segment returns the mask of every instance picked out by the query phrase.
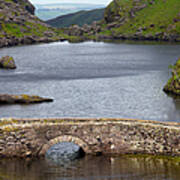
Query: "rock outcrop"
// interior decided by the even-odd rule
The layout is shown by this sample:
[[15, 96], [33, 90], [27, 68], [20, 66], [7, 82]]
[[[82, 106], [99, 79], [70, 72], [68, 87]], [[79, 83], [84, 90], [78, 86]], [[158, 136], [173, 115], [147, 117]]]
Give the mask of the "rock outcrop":
[[88, 40], [92, 38], [93, 38], [94, 41], [95, 36], [98, 35], [98, 34], [101, 30], [101, 26], [100, 22], [95, 21], [90, 25], [86, 24], [81, 27], [77, 25], [73, 25], [68, 28], [65, 28], [63, 31], [67, 36], [68, 41], [71, 42], [80, 42]]
[[15, 61], [14, 61], [13, 57], [7, 56], [0, 58], [0, 68], [7, 69], [16, 69]]
[[63, 39], [61, 35], [53, 28], [49, 26], [35, 16], [34, 13], [35, 8], [34, 7], [28, 0], [0, 0], [0, 47], [11, 46], [22, 44], [29, 44], [43, 42], [50, 42], [59, 40]]
[[172, 70], [172, 76], [169, 80], [165, 86], [163, 90], [167, 93], [170, 94], [175, 95], [180, 97], [180, 58], [176, 63], [175, 65], [170, 67]]
[[0, 104], [25, 104], [38, 103], [47, 102], [51, 102], [54, 100], [49, 98], [44, 98], [37, 96], [31, 96], [23, 94], [21, 95], [15, 95], [1, 94], [0, 97]]

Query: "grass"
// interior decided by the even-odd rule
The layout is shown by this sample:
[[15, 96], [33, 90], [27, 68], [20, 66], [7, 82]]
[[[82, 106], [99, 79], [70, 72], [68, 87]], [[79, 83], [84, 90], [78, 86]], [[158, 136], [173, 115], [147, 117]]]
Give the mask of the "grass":
[[[174, 18], [180, 18], [178, 15], [180, 7], [180, 3], [179, 0], [166, 0], [168, 1], [160, 0], [155, 0], [155, 4], [149, 4], [150, 0], [146, 1], [141, 1], [142, 4], [146, 4], [148, 6], [147, 7], [135, 13], [137, 15], [133, 18], [130, 18], [130, 13], [129, 13], [133, 6], [133, 1], [131, 0], [117, 0], [118, 5], [114, 2], [111, 3], [108, 8], [107, 8], [105, 17], [109, 15], [111, 15], [107, 13], [112, 13], [112, 17], [116, 16], [118, 15], [122, 17], [126, 16], [126, 23], [118, 28], [114, 28], [110, 30], [113, 31], [117, 34], [128, 34], [130, 35], [135, 33], [138, 32], [139, 28], [142, 28], [143, 30], [142, 34], [145, 35], [150, 34], [154, 35], [157, 33], [165, 32], [169, 33], [180, 34], [180, 21], [178, 22], [174, 22]], [[104, 32], [105, 34], [110, 32]], [[121, 11], [120, 9], [121, 6]]]
[[[26, 9], [25, 11], [25, 5], [31, 5], [27, 2], [29, 1], [19, 0], [17, 4], [16, 2], [12, 0], [5, 0], [1, 5], [2, 11], [1, 9], [0, 16], [0, 38], [6, 38], [8, 37], [9, 39], [20, 38], [27, 37], [25, 36], [33, 37], [37, 39], [41, 37], [46, 37], [54, 39], [58, 39], [57, 34], [54, 30], [54, 29], [44, 24], [36, 17], [29, 14], [28, 16]], [[8, 5], [6, 3], [10, 4], [9, 5], [9, 9], [11, 10], [6, 10], [8, 9], [4, 7]], [[49, 36], [47, 34], [48, 32]]]
[[[101, 25], [102, 31], [98, 34], [110, 36], [127, 35], [131, 36], [139, 32], [143, 36], [151, 35], [152, 36], [157, 36], [162, 39], [163, 34], [167, 34], [167, 36], [178, 36], [177, 38], [180, 42], [180, 15], [179, 17], [180, 1], [178, 0], [154, 0], [154, 4], [150, 3], [152, 0], [142, 0], [138, 2], [131, 0], [114, 0], [105, 10], [104, 20]], [[29, 18], [22, 24], [18, 24], [11, 22], [6, 23], [2, 20], [0, 34], [0, 38], [5, 37], [13, 37], [22, 38], [25, 36], [46, 37], [46, 33], [48, 32], [52, 33], [52, 37], [49, 37], [53, 40], [58, 40], [58, 37], [62, 37], [72, 42], [78, 42], [82, 41], [82, 37], [73, 36], [69, 36], [63, 33], [63, 29], [59, 29], [51, 28], [47, 26], [42, 24], [39, 19], [34, 17], [33, 19]], [[107, 28], [107, 23], [115, 22], [118, 26], [120, 18], [125, 18], [125, 23], [119, 27], [115, 27], [110, 29]], [[134, 7], [139, 7], [146, 4], [145, 8], [135, 12], [135, 17], [131, 17], [131, 12]], [[21, 13], [17, 10], [13, 9], [10, 14], [12, 16], [16, 15], [18, 17]], [[96, 35], [88, 36], [88, 34], [84, 33], [84, 39], [96, 39]], [[5, 18], [7, 17], [0, 11], [0, 17]], [[15, 2], [12, 0], [4, 0], [12, 4]], [[23, 5], [20, 9], [24, 7], [23, 0], [18, 2]], [[81, 17], [77, 15], [77, 17], [81, 22]], [[87, 16], [84, 17], [88, 20]], [[115, 18], [118, 16], [118, 19]]]

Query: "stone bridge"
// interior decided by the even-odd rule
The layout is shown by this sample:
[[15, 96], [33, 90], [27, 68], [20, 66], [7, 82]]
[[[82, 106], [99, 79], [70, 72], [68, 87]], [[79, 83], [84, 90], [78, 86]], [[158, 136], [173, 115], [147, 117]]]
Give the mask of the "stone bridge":
[[175, 156], [180, 156], [180, 123], [165, 123], [161, 122], [127, 119], [75, 119], [71, 118], [65, 119], [57, 119], [0, 119], [0, 156], [7, 157], [37, 157], [44, 156], [47, 150], [52, 146], [60, 142], [73, 142], [81, 147], [85, 153], [90, 154], [146, 154], [168, 155]]

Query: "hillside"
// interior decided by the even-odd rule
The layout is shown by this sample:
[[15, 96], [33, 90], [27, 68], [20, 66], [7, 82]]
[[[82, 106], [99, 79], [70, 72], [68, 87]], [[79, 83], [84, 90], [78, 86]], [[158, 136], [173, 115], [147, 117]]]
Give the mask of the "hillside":
[[150, 40], [173, 41], [180, 41], [180, 0], [113, 0], [108, 6], [105, 10], [103, 21], [100, 22], [100, 27], [98, 27], [99, 31], [93, 31], [89, 28], [91, 31], [88, 32], [81, 29], [84, 33], [80, 33], [86, 38], [99, 40], [110, 39], [112, 40], [117, 39], [121, 39], [144, 40]]
[[94, 21], [97, 21], [103, 19], [105, 9], [94, 9], [96, 10], [86, 11], [80, 11], [76, 13], [72, 13], [67, 15], [61, 16], [51, 20], [45, 22], [48, 24], [54, 27], [68, 27], [74, 24], [76, 24], [80, 26], [83, 26], [85, 24], [90, 24]]
[[16, 45], [21, 44], [29, 44], [37, 42], [48, 42], [57, 40], [62, 38], [55, 32], [55, 30], [54, 29], [47, 25], [36, 17], [34, 14], [34, 10], [35, 10], [34, 6], [27, 0], [0, 0], [0, 47]]
[[121, 0], [114, 0], [106, 9], [104, 17], [104, 29], [108, 29], [102, 33], [116, 37], [121, 36], [126, 36], [132, 38], [152, 39], [173, 40], [180, 40], [180, 1], [178, 0]]

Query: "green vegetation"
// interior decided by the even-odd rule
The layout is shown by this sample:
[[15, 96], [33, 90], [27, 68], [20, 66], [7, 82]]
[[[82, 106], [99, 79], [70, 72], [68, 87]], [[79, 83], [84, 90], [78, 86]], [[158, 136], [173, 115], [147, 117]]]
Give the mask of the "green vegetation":
[[47, 21], [47, 23], [55, 27], [68, 27], [74, 24], [76, 24], [80, 26], [83, 26], [85, 24], [90, 24], [94, 21], [98, 21], [102, 19], [103, 19], [104, 11], [104, 9], [94, 9], [96, 10], [86, 11], [79, 11], [79, 12], [66, 15], [57, 17], [57, 18]]
[[64, 37], [58, 35], [60, 35], [64, 33], [59, 33], [53, 28], [49, 26], [43, 22], [35, 16], [34, 15], [34, 8], [32, 4], [29, 1], [25, 0], [21, 0], [17, 1], [9, 0], [3, 1], [5, 0], [0, 0], [1, 7], [2, 9], [0, 13], [0, 47], [21, 44], [28, 44], [38, 42], [48, 42], [58, 40]]
[[[157, 0], [151, 1], [153, 0], [144, 0], [137, 2], [130, 0], [114, 0], [106, 9], [104, 19], [105, 19], [104, 31], [101, 33], [109, 35], [113, 32], [114, 35], [124, 34], [122, 35], [133, 35], [137, 33], [143, 36], [150, 35], [154, 36], [156, 35], [160, 37], [165, 33], [168, 35], [173, 35], [180, 36], [180, 4], [179, 0]], [[113, 22], [120, 27], [114, 27], [109, 30], [105, 30], [106, 29], [106, 25]], [[180, 37], [177, 38], [180, 40]]]
[[[28, 21], [24, 23], [26, 24], [20, 25], [16, 24], [12, 22], [13, 23], [6, 23], [6, 24], [4, 23], [0, 26], [2, 26], [2, 31], [4, 31], [5, 32], [7, 36], [14, 36], [18, 38], [26, 36], [33, 36], [44, 37], [44, 33], [47, 31], [52, 30], [52, 29], [44, 25], [38, 23], [38, 20], [36, 24], [36, 22], [30, 22], [32, 21], [28, 22]], [[4, 37], [4, 33], [2, 33], [1, 35], [0, 33], [0, 37]]]
[[57, 29], [49, 26], [33, 15], [35, 9], [29, 1], [23, 0], [16, 1], [12, 0], [0, 0], [1, 7], [2, 9], [0, 13], [0, 47], [21, 44], [28, 44], [38, 42], [48, 42], [66, 39], [72, 42], [78, 42], [90, 39], [96, 40], [107, 39], [129, 39], [152, 40], [180, 41], [180, 5], [179, 0], [143, 0], [139, 1], [129, 0], [113, 0], [106, 9], [98, 9], [90, 11], [80, 11], [80, 12], [63, 16], [48, 21], [49, 24], [56, 27], [67, 27], [73, 24], [77, 24], [81, 26], [84, 24], [90, 24], [94, 21], [102, 20], [96, 24], [78, 29], [76, 25], [76, 32], [73, 28], [65, 29]]
[[179, 97], [180, 93], [180, 58], [173, 67], [173, 65], [170, 65], [170, 68], [172, 72], [172, 76], [168, 81], [164, 88], [164, 91], [171, 94], [178, 95]]
[[16, 124], [19, 122], [13, 119], [9, 118], [10, 119], [0, 119], [0, 127], [3, 126], [9, 125]]
[[5, 56], [1, 58], [0, 59], [0, 68], [7, 69], [16, 69], [15, 61], [14, 61], [13, 57], [9, 56]]

